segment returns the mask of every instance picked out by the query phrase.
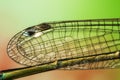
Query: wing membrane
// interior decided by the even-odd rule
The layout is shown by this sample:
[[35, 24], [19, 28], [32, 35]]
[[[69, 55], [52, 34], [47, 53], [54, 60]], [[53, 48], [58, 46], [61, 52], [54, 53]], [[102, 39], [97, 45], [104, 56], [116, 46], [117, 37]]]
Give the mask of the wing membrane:
[[[120, 49], [120, 19], [95, 19], [93, 20], [84, 20], [66, 21], [56, 22], [44, 23], [47, 24], [52, 27], [48, 30], [43, 30], [42, 28], [42, 35], [37, 37], [29, 37], [29, 38], [23, 35], [23, 33], [20, 34], [22, 35], [16, 35], [17, 37], [16, 43], [12, 44], [15, 47], [13, 47], [8, 50], [8, 54], [13, 54], [9, 56], [18, 63], [23, 64], [30, 66], [48, 63], [51, 62], [63, 59], [73, 58], [80, 57], [86, 59], [88, 59], [84, 56], [88, 56], [88, 57], [96, 55], [96, 57], [105, 53], [110, 53], [114, 54], [114, 53], [119, 51]], [[99, 61], [96, 61], [96, 59], [92, 58], [93, 61], [89, 63], [88, 62], [84, 63], [83, 62], [75, 65], [69, 66], [63, 69], [91, 69], [110, 68], [116, 68], [115, 65], [116, 67], [119, 63], [119, 56], [115, 57], [115, 59], [109, 59], [111, 58], [104, 60], [100, 59]], [[107, 55], [105, 55], [105, 57], [110, 57]], [[41, 25], [37, 25], [38, 28]], [[11, 43], [9, 44], [10, 46], [11, 44]], [[114, 57], [114, 56], [115, 55], [111, 56]], [[14, 58], [17, 57], [17, 59]], [[36, 27], [35, 25], [34, 28]]]

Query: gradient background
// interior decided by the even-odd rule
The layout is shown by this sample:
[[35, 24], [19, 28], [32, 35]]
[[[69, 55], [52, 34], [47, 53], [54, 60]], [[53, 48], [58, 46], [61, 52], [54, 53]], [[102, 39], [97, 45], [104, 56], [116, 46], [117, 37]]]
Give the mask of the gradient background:
[[[120, 5], [120, 0], [0, 0], [0, 70], [3, 70], [12, 68], [23, 67], [23, 66], [16, 63], [10, 59], [7, 55], [6, 50], [6, 46], [11, 37], [18, 32], [30, 26], [38, 24], [42, 22], [53, 21], [68, 20], [81, 19], [85, 19], [104, 18], [115, 18], [120, 17], [120, 9], [119, 11]], [[120, 80], [120, 69], [116, 69], [112, 70], [73, 70], [75, 71], [59, 70], [51, 71], [34, 75], [27, 77], [22, 78], [16, 80], [28, 80], [26, 79], [33, 80]]]

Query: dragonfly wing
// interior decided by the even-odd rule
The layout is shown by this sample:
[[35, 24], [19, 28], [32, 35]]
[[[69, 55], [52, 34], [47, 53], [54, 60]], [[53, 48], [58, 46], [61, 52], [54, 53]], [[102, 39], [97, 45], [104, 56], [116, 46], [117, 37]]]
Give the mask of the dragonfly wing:
[[80, 70], [84, 70], [95, 69], [109, 69], [120, 68], [120, 60], [118, 59], [114, 60], [104, 61], [99, 62], [87, 63], [81, 64], [77, 64], [73, 66], [68, 66], [64, 68], [60, 68], [62, 69], [67, 70], [78, 70], [76, 69]]

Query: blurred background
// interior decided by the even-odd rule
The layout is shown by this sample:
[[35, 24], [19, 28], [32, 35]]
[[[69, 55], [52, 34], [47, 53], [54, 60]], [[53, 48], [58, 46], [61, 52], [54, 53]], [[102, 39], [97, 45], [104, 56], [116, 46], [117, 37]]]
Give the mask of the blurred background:
[[[13, 68], [24, 67], [24, 66], [18, 64], [13, 61], [7, 56], [6, 49], [7, 44], [11, 37], [18, 32], [30, 26], [31, 26], [44, 22], [52, 21], [69, 20], [87, 19], [106, 18], [119, 18], [120, 16], [120, 9], [119, 11], [120, 5], [120, 0], [0, 0], [0, 70], [4, 70]], [[66, 70], [56, 70], [42, 73], [26, 77], [18, 79], [15, 80], [28, 80], [26, 79], [33, 80], [120, 80], [120, 69], [115, 69], [111, 70], [109, 69], [107, 70], [74, 70], [70, 71]]]

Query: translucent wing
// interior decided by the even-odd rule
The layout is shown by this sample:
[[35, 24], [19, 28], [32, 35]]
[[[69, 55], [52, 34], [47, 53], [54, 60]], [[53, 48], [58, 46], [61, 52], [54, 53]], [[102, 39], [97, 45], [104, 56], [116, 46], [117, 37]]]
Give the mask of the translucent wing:
[[[96, 61], [95, 57], [100, 57], [98, 56], [103, 55], [103, 57], [107, 57], [109, 56], [103, 54], [114, 54], [114, 53], [119, 51], [120, 49], [120, 19], [95, 19], [93, 20], [85, 20], [67, 21], [55, 22], [45, 23], [28, 28], [20, 32], [14, 36], [11, 40], [8, 45], [8, 53], [11, 58], [18, 63], [30, 66], [48, 63], [51, 62], [63, 59], [66, 59], [80, 57], [84, 59], [82, 63], [76, 64], [73, 66], [69, 66], [62, 69], [90, 69], [109, 68], [116, 68], [118, 67], [120, 63], [119, 58], [120, 58], [119, 55], [114, 59], [109, 59]], [[91, 62], [83, 62], [89, 57], [91, 57], [94, 56], [93, 61]]]

